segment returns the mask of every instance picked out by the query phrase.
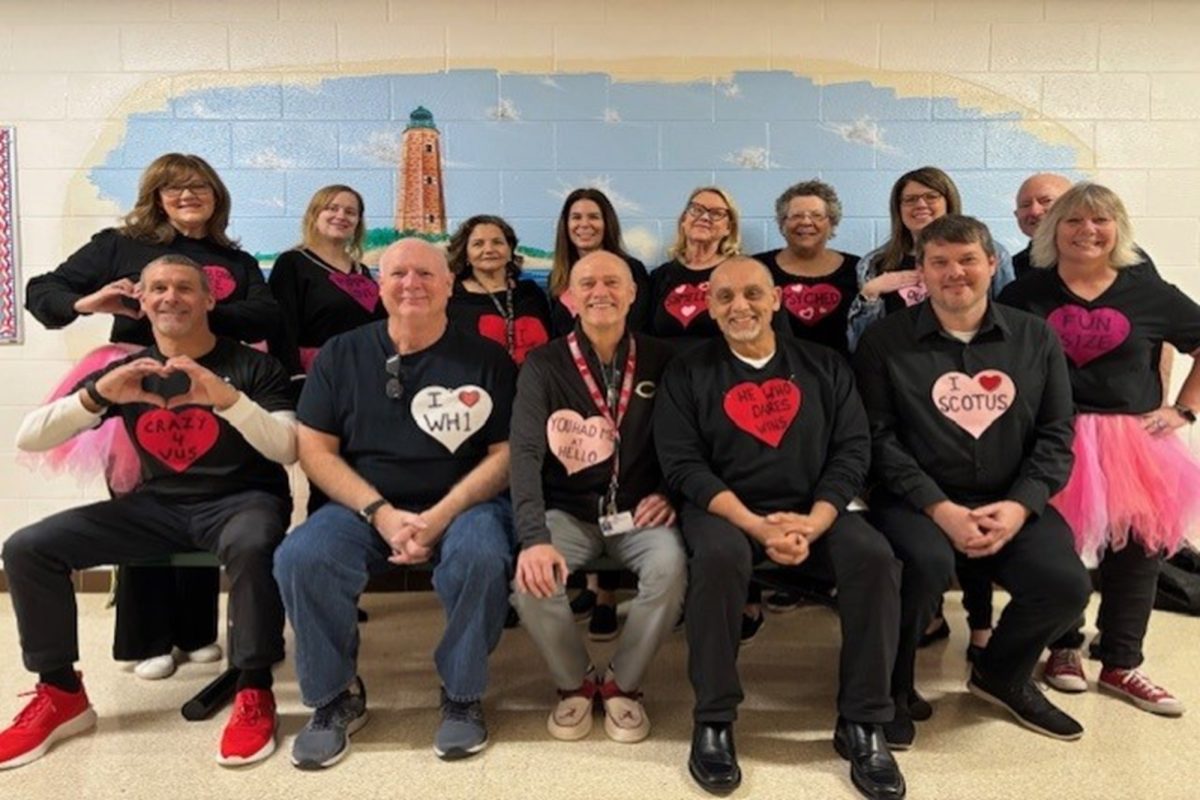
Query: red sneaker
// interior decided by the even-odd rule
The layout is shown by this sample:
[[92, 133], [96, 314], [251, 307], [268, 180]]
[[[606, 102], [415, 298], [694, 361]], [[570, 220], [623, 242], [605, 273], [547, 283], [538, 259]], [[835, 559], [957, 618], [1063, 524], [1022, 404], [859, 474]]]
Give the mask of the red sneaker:
[[275, 750], [276, 710], [273, 694], [270, 690], [247, 688], [237, 692], [233, 711], [224, 729], [217, 760], [220, 765], [233, 766], [249, 764], [265, 759]]
[[1184, 704], [1163, 688], [1157, 685], [1138, 669], [1105, 668], [1101, 671], [1098, 681], [1099, 687], [1124, 697], [1143, 710], [1165, 716], [1181, 716], [1185, 709]]
[[1060, 691], [1070, 693], [1078, 693], [1087, 691], [1088, 686], [1086, 676], [1084, 671], [1081, 650], [1073, 648], [1055, 649], [1051, 648], [1044, 668], [1043, 679], [1050, 686]]
[[71, 693], [43, 683], [38, 683], [33, 692], [22, 693], [21, 697], [33, 694], [33, 698], [15, 718], [12, 725], [0, 733], [0, 769], [14, 768], [36, 760], [46, 753], [54, 743], [86, 731], [95, 726], [97, 718], [84, 689]]

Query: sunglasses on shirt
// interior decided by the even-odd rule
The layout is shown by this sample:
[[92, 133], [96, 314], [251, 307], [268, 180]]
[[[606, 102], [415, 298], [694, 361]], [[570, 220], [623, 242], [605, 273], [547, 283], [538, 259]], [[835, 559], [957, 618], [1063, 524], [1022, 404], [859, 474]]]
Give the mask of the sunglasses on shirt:
[[385, 385], [385, 394], [389, 400], [398, 400], [402, 398], [407, 377], [406, 370], [399, 354], [394, 354], [385, 361], [385, 371], [389, 377]]

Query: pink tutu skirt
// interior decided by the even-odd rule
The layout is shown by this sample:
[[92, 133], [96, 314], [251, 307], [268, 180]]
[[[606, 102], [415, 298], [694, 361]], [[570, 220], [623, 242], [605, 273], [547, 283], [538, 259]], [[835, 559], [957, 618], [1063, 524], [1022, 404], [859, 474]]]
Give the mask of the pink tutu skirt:
[[1162, 552], [1171, 555], [1187, 541], [1195, 545], [1200, 541], [1200, 464], [1178, 435], [1153, 437], [1143, 429], [1140, 416], [1080, 414], [1075, 422], [1074, 466], [1067, 484], [1050, 502], [1064, 517], [1073, 531], [1077, 551], [1088, 566], [1097, 565], [1106, 549], [1121, 550], [1132, 537], [1150, 553]]
[[[140, 465], [136, 451], [120, 419], [114, 418], [106, 421], [97, 428], [83, 432], [57, 447], [38, 453], [21, 453], [17, 460], [28, 468], [56, 474], [71, 474], [84, 483], [103, 473], [107, 484], [116, 494], [130, 492], [140, 482]], [[137, 345], [121, 344], [107, 344], [90, 352], [62, 378], [45, 400], [50, 402], [65, 396], [88, 375], [140, 349]]]

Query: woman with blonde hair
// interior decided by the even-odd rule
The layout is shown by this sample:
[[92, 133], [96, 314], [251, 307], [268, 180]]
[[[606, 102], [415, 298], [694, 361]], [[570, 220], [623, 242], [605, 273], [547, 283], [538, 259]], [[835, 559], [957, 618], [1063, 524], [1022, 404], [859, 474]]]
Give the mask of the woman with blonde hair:
[[651, 272], [651, 313], [650, 332], [655, 336], [671, 341], [679, 349], [721, 334], [707, 310], [707, 292], [709, 279], [715, 267], [741, 251], [739, 211], [730, 194], [717, 186], [702, 186], [691, 193], [678, 219], [676, 237], [668, 252], [672, 259]]
[[[1076, 409], [1074, 466], [1066, 487], [1050, 501], [1072, 527], [1078, 552], [1089, 566], [1099, 562], [1101, 601], [1097, 622], [1100, 633], [1097, 653], [1102, 666], [1096, 685], [1152, 713], [1169, 716], [1182, 715], [1184, 704], [1142, 672], [1143, 645], [1156, 592], [1160, 560], [1195, 538], [1200, 518], [1200, 464], [1175, 432], [1195, 421], [1200, 396], [1200, 306], [1158, 275], [1135, 248], [1129, 217], [1119, 197], [1107, 187], [1084, 182], [1060, 196], [1040, 224], [1032, 242], [1031, 260], [1036, 269], [1003, 291], [1001, 301], [1044, 317], [1058, 336], [1066, 353]], [[1062, 691], [1079, 692], [1088, 689], [1081, 653], [1083, 634], [1076, 627], [1052, 643], [1044, 674], [1048, 684]], [[1193, 363], [1174, 405], [1166, 405], [1158, 369], [1164, 342], [1193, 357]]]

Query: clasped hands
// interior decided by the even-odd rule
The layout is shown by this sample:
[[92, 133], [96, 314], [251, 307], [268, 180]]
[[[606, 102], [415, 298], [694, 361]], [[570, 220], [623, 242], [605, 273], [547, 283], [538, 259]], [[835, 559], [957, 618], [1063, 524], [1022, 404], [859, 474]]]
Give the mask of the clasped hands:
[[447, 523], [442, 523], [432, 508], [416, 513], [393, 507], [389, 504], [380, 508], [375, 514], [374, 525], [379, 534], [393, 551], [387, 560], [391, 563], [410, 566], [427, 562], [431, 557], [434, 543], [444, 530]]
[[984, 505], [974, 509], [945, 500], [928, 507], [926, 512], [948, 537], [955, 549], [969, 558], [981, 558], [996, 554], [1016, 535], [1026, 522], [1030, 514], [1029, 510], [1017, 501], [1005, 500]]
[[764, 515], [749, 533], [762, 544], [768, 557], [773, 561], [784, 566], [795, 566], [804, 562], [809, 556], [810, 544], [829, 529], [836, 518], [836, 511], [815, 506], [808, 514], [780, 511]]

